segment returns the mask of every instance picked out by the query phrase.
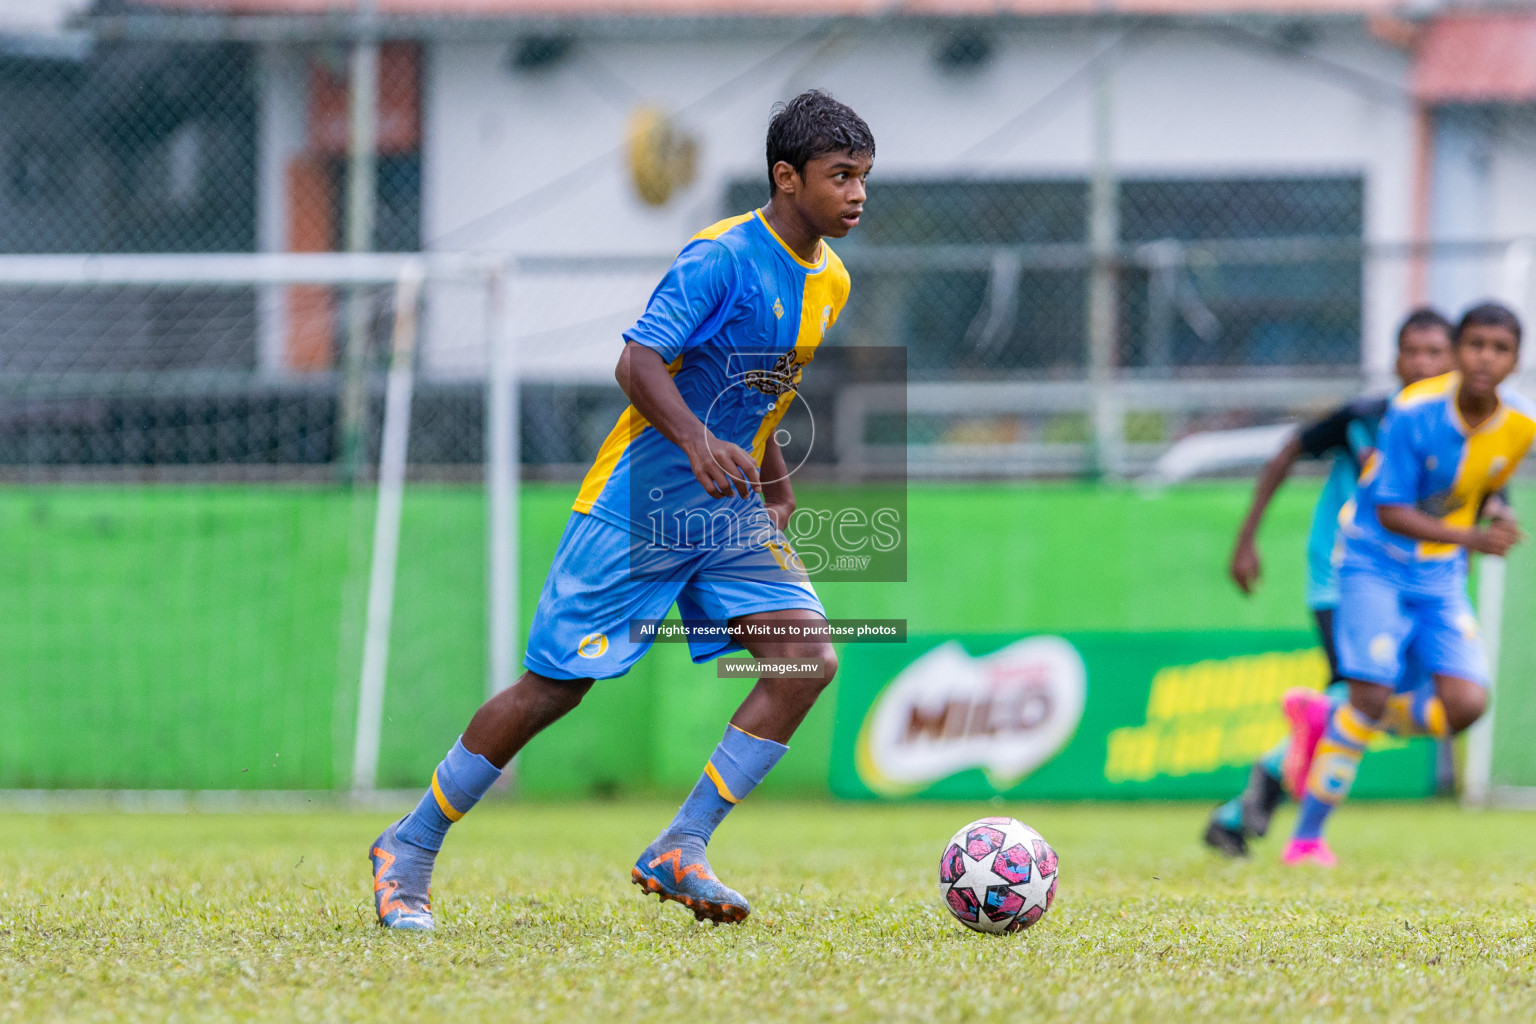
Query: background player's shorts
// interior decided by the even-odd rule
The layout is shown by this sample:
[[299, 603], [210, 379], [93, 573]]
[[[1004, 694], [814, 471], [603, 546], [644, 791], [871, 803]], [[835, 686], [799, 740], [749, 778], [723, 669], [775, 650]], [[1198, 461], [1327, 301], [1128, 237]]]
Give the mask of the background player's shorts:
[[[734, 617], [769, 611], [803, 609], [825, 616], [823, 606], [804, 574], [784, 570], [766, 547], [731, 546], [714, 548], [652, 549], [638, 555], [634, 537], [627, 531], [588, 514], [573, 511], [562, 536], [535, 613], [524, 662], [528, 669], [553, 679], [611, 678], [623, 675], [649, 648], [651, 641], [631, 640], [631, 620], [661, 620], [676, 606], [683, 621], [721, 627]], [[689, 634], [690, 655], [698, 664], [745, 648], [713, 629], [706, 635]]]
[[1341, 681], [1334, 637], [1334, 617], [1337, 606], [1337, 601], [1325, 607], [1312, 606], [1312, 609], [1319, 636], [1328, 664], [1330, 674], [1329, 678], [1330, 684]]
[[1487, 686], [1489, 677], [1487, 658], [1479, 638], [1477, 620], [1462, 586], [1431, 592], [1407, 590], [1376, 572], [1347, 565], [1340, 574], [1341, 603], [1335, 614], [1335, 636], [1341, 676], [1401, 688], [1426, 674], [1454, 676]]
[[1305, 594], [1306, 606], [1315, 612], [1330, 611], [1339, 605], [1339, 592], [1336, 578], [1321, 578], [1309, 573]]

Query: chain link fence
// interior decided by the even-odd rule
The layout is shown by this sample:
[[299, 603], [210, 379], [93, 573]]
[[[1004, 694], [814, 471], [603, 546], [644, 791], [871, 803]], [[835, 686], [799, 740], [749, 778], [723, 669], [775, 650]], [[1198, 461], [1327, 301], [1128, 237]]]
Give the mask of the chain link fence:
[[[267, 284], [232, 281], [213, 286], [173, 282], [40, 283], [0, 280], [0, 476], [22, 480], [138, 477], [217, 481], [283, 479], [342, 482], [371, 476], [378, 457], [393, 320], [393, 285]], [[479, 478], [483, 464], [486, 390], [483, 381], [430, 377], [420, 384], [412, 406], [411, 457], [430, 476]], [[306, 372], [264, 372], [262, 347], [302, 340], [344, 347], [342, 314], [355, 304], [365, 325], [354, 373], [348, 371], [343, 353]], [[434, 281], [438, 303], [485, 302], [483, 285]], [[482, 363], [485, 339], [478, 316], [472, 330], [452, 333], [453, 340], [474, 346]], [[0, 259], [0, 276], [26, 273], [26, 265]]]
[[[96, 42], [63, 52], [0, 47], [0, 102], [11, 114], [0, 127], [0, 250], [10, 253], [160, 253], [339, 250], [344, 248], [349, 129], [347, 49], [319, 44], [269, 55], [255, 45], [235, 43]], [[374, 159], [374, 226], [368, 248], [384, 252], [421, 249], [420, 48], [413, 43], [389, 43], [380, 52], [380, 122]], [[263, 136], [263, 90], [302, 92], [305, 119], [296, 138]], [[268, 170], [291, 202], [285, 222], [263, 225], [259, 204], [263, 160], [282, 163]]]
[[[1411, 251], [1366, 240], [1368, 183], [1359, 173], [1120, 175], [1098, 190], [1083, 173], [1044, 178], [876, 173], [863, 226], [837, 246], [856, 282], [831, 344], [905, 348], [912, 384], [931, 391], [909, 425], [913, 445], [1032, 445], [1050, 457], [1002, 458], [1009, 472], [1075, 472], [1109, 441], [1149, 453], [1192, 431], [1303, 414], [1316, 402], [1290, 399], [1271, 410], [1212, 407], [1189, 382], [1275, 378], [1317, 381], [1318, 402], [1385, 370], [1363, 339], [1386, 337], [1410, 294], [1509, 294], [1502, 246], [1466, 244]], [[14, 114], [0, 126], [0, 254], [419, 251], [439, 244], [424, 235], [427, 45], [387, 40], [378, 49], [372, 145], [360, 160], [349, 79], [355, 56], [345, 42], [159, 42], [98, 39], [63, 47], [0, 47], [0, 102]], [[124, 285], [101, 290], [9, 289], [0, 295], [0, 465], [6, 472], [206, 464], [324, 476], [376, 458], [388, 316], [384, 298], [370, 290], [298, 285], [236, 289]], [[636, 316], [666, 260], [664, 254], [618, 267], [595, 258], [517, 275], [511, 305], [522, 373], [522, 460], [529, 476], [568, 477], [583, 470], [624, 403], [610, 379], [621, 330]], [[472, 476], [484, 461], [483, 300], [430, 284], [411, 441], [413, 474]], [[703, 190], [698, 220], [750, 210], [767, 200], [761, 176], [718, 180]], [[1029, 392], [1034, 409], [996, 408], [957, 385], [1000, 382], [1061, 383], [1062, 392]], [[1076, 385], [1164, 381], [1189, 407], [1147, 408], [1133, 388], [1107, 404]], [[1097, 278], [1112, 295], [1109, 342], [1094, 356], [1089, 305]], [[1529, 133], [1531, 125], [1507, 113], [1469, 109], [1458, 116], [1484, 133]], [[1094, 219], [1112, 223], [1113, 246], [1090, 247]], [[345, 380], [369, 381], [349, 413]], [[366, 222], [359, 234], [357, 189], [366, 190]]]
[[[1134, 374], [1178, 375], [1238, 368], [1285, 366], [1313, 372], [1350, 372], [1361, 360], [1363, 181], [1357, 176], [1120, 181], [1114, 215], [1120, 226], [1120, 248], [1111, 258], [1117, 289], [1116, 368]], [[876, 180], [870, 183], [867, 218], [839, 250], [859, 279], [841, 328], [851, 343], [895, 342], [906, 346], [915, 378], [977, 377], [999, 375], [1084, 377], [1088, 364], [1088, 280], [1095, 260], [1087, 245], [1090, 189], [1087, 179], [1046, 181]], [[765, 200], [759, 182], [733, 185], [725, 210], [751, 209]]]

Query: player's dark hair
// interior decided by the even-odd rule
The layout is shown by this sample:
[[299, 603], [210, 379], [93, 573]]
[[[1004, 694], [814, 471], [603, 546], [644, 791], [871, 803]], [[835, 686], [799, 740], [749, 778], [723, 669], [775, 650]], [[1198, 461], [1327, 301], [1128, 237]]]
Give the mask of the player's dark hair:
[[1518, 348], [1522, 339], [1522, 327], [1519, 319], [1514, 312], [1498, 302], [1486, 301], [1477, 304], [1466, 310], [1456, 327], [1453, 337], [1458, 344], [1467, 330], [1476, 326], [1505, 328], [1512, 333]]
[[798, 174], [803, 175], [806, 164], [811, 160], [828, 153], [843, 152], [874, 157], [875, 141], [867, 123], [849, 107], [820, 90], [813, 89], [802, 93], [789, 101], [775, 106], [767, 131], [766, 150], [770, 195], [777, 191], [772, 169], [780, 161], [790, 164]]
[[1400, 349], [1407, 332], [1434, 329], [1443, 330], [1448, 336], [1452, 336], [1453, 326], [1448, 319], [1433, 307], [1423, 306], [1413, 309], [1403, 321], [1397, 334], [1397, 344]]

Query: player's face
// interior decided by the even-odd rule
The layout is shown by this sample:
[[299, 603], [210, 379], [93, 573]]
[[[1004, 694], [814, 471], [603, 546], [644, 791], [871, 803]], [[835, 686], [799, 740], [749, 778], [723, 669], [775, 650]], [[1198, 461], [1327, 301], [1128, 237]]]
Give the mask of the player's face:
[[1495, 395], [1498, 387], [1514, 370], [1518, 362], [1519, 344], [1513, 332], [1505, 327], [1493, 325], [1469, 325], [1460, 335], [1455, 348], [1456, 364], [1462, 376], [1462, 391], [1472, 397], [1485, 398]]
[[845, 237], [860, 221], [866, 196], [865, 182], [872, 166], [872, 156], [835, 152], [816, 157], [806, 163], [803, 175], [796, 176], [793, 200], [802, 215], [818, 236], [837, 238]]
[[1441, 327], [1423, 327], [1404, 330], [1399, 346], [1396, 368], [1399, 377], [1404, 386], [1449, 372], [1455, 368], [1452, 343], [1449, 333]]

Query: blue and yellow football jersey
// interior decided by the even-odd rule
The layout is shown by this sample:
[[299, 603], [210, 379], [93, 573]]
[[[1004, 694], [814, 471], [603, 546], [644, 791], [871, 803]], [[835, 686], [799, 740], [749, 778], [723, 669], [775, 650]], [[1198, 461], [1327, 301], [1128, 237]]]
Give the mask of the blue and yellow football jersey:
[[1468, 428], [1456, 405], [1460, 375], [1452, 373], [1410, 385], [1398, 394], [1382, 424], [1378, 448], [1366, 464], [1355, 498], [1340, 515], [1345, 544], [1343, 565], [1385, 571], [1401, 583], [1418, 588], [1463, 587], [1466, 562], [1465, 549], [1455, 545], [1419, 542], [1383, 528], [1376, 511], [1381, 505], [1411, 505], [1455, 527], [1472, 527], [1486, 498], [1504, 487], [1536, 437], [1536, 406], [1512, 391], [1502, 391], [1500, 408], [1476, 430]]
[[[778, 238], [759, 211], [723, 220], [699, 233], [686, 245], [652, 295], [643, 316], [622, 337], [652, 349], [666, 361], [685, 403], [718, 438], [737, 444], [762, 464], [768, 440], [789, 406], [802, 371], [840, 313], [849, 293], [849, 277], [842, 263], [823, 240], [818, 263], [803, 262]], [[747, 518], [761, 515], [759, 498], [712, 497], [694, 477], [685, 454], [630, 405], [609, 434], [582, 485], [573, 508], [657, 542], [687, 542], [675, 526], [688, 520], [689, 512]]]

